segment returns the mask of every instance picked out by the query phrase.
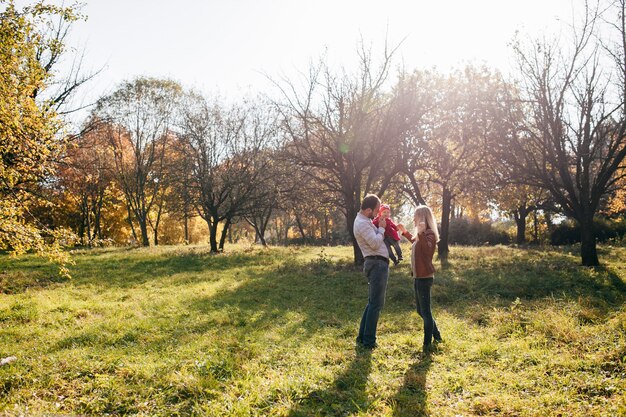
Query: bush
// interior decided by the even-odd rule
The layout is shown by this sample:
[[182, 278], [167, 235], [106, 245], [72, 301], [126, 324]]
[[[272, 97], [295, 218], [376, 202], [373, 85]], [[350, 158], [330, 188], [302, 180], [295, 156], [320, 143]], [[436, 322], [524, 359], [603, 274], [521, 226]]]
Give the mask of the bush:
[[[622, 240], [626, 234], [626, 219], [613, 220], [605, 218], [599, 217], [594, 220], [596, 236], [598, 242], [605, 242], [613, 240]], [[558, 225], [551, 234], [550, 240], [552, 245], [565, 245], [577, 243], [581, 242], [581, 234], [579, 224], [572, 220], [566, 220]]]
[[503, 230], [497, 230], [491, 222], [482, 222], [478, 220], [470, 220], [466, 218], [455, 219], [451, 219], [449, 234], [449, 243], [463, 245], [487, 245], [506, 244], [510, 243], [510, 236]]

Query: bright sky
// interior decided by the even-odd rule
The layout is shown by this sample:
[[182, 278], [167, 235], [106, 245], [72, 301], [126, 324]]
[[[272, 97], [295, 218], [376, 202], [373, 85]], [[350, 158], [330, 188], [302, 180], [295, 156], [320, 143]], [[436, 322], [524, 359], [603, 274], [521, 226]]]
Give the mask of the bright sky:
[[[85, 67], [93, 69], [105, 66], [103, 72], [85, 90], [87, 100], [94, 100], [113, 89], [121, 81], [140, 75], [171, 77], [186, 86], [210, 93], [219, 91], [226, 96], [236, 96], [248, 91], [268, 91], [272, 88], [263, 73], [275, 76], [282, 73], [292, 75], [298, 70], [306, 70], [309, 62], [327, 51], [331, 60], [349, 67], [355, 63], [355, 49], [361, 36], [377, 50], [383, 46], [386, 36], [392, 46], [406, 38], [399, 52], [397, 63], [409, 68], [436, 66], [443, 71], [470, 61], [491, 65], [506, 71], [511, 62], [511, 49], [508, 45], [517, 29], [524, 33], [554, 30], [559, 25], [558, 18], [569, 22], [573, 3], [578, 7], [582, 0], [390, 0], [386, 1], [356, 0], [87, 0], [83, 11], [89, 19], [75, 25], [70, 44], [86, 49]], [[31, 3], [27, 0], [17, 0], [18, 6]]]

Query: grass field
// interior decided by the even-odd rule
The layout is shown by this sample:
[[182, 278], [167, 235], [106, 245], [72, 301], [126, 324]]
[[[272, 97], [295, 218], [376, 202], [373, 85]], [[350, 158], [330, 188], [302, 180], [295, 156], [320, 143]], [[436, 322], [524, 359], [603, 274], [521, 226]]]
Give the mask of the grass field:
[[392, 268], [385, 307], [379, 323], [379, 348], [371, 352], [355, 349], [356, 330], [366, 300], [367, 284], [361, 273], [350, 264], [351, 248], [273, 248], [268, 250], [231, 246], [228, 254], [210, 255], [205, 247], [163, 247], [148, 249], [111, 249], [76, 252], [71, 282], [56, 277], [54, 268], [32, 256], [15, 259], [0, 255], [0, 357], [17, 355], [18, 361], [0, 368], [0, 415], [291, 416], [618, 416], [626, 414], [626, 248], [601, 247], [600, 256], [606, 267], [597, 270], [581, 268], [576, 252], [499, 247], [453, 248], [448, 267], [438, 269], [433, 290], [434, 313], [445, 341], [431, 357], [420, 356], [422, 324], [414, 310], [412, 283], [406, 264]]

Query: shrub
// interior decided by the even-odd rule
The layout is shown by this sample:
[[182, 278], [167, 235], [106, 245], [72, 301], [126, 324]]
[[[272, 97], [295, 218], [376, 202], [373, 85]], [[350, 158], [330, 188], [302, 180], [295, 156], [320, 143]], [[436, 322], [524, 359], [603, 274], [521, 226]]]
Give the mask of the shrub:
[[[626, 235], [626, 219], [613, 220], [605, 218], [599, 217], [594, 220], [596, 236], [598, 242], [606, 242], [612, 240], [622, 241]], [[581, 242], [581, 234], [579, 224], [572, 220], [566, 220], [555, 227], [551, 235], [550, 240], [552, 245], [565, 245], [577, 243]]]

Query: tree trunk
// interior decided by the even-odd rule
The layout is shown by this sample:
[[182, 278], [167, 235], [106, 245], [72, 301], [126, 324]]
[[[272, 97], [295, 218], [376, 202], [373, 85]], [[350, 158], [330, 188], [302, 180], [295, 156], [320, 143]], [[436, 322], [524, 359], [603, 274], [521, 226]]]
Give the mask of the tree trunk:
[[549, 234], [551, 234], [554, 226], [552, 222], [552, 217], [550, 212], [546, 210], [544, 212], [544, 216], [547, 229]]
[[104, 193], [104, 189], [99, 192], [97, 203], [94, 206], [94, 236], [101, 240], [103, 239], [102, 226], [101, 227], [102, 221], [102, 212]]
[[78, 228], [78, 235], [80, 239], [81, 244], [84, 245], [86, 244], [85, 238], [86, 226], [86, 219], [84, 207], [84, 202], [81, 202], [80, 207], [80, 222]]
[[187, 212], [185, 212], [184, 215], [184, 242], [187, 246], [190, 242], [189, 233], [189, 228], [188, 223], [189, 221]]
[[267, 228], [267, 224], [263, 218], [263, 216], [259, 217], [255, 216], [250, 217], [252, 218], [246, 218], [247, 223], [254, 228], [255, 232], [255, 238], [254, 243], [261, 243], [264, 247], [268, 247], [266, 241], [264, 237], [266, 228]]
[[[267, 212], [261, 215], [259, 219], [260, 221], [259, 233], [261, 240], [262, 245], [267, 248], [265, 237], [264, 237], [272, 216], [273, 209], [270, 207]], [[278, 218], [275, 219], [276, 233], [276, 237], [280, 236], [280, 230], [278, 220]]]
[[144, 219], [138, 219], [140, 226], [142, 241], [142, 246], [146, 247], [150, 246], [147, 227], [147, 219], [143, 218]]
[[533, 213], [533, 237], [534, 243], [538, 243], [539, 241], [538, 232], [539, 234], [538, 227], [538, 217], [537, 210], [534, 210]]
[[354, 235], [353, 227], [356, 216], [358, 212], [353, 208], [349, 208], [346, 216], [347, 230], [351, 238], [353, 244], [354, 260], [355, 265], [360, 266], [364, 265], [364, 259], [363, 255]]
[[295, 217], [297, 226], [303, 240], [304, 242], [306, 239], [306, 235], [299, 215], [296, 212]]
[[154, 243], [156, 247], [158, 244], [158, 231], [160, 223], [162, 212], [163, 205], [162, 201], [158, 208], [156, 219], [156, 220], [153, 226], [151, 219], [150, 221], [150, 225], [152, 226], [154, 234]]
[[92, 246], [92, 240], [91, 223], [91, 219], [88, 201], [88, 197], [84, 195], [83, 202], [83, 207], [82, 209], [84, 213], [85, 223], [85, 230], [87, 238], [87, 242], [90, 247]]
[[328, 213], [325, 213], [324, 216], [324, 238], [327, 243], [330, 241], [329, 224], [329, 218]]
[[441, 260], [445, 262], [447, 259], [449, 252], [449, 244], [448, 246], [449, 238], [450, 212], [451, 208], [452, 195], [451, 191], [444, 187], [442, 194], [442, 210], [441, 229], [440, 240], [438, 244], [438, 253]]
[[364, 265], [364, 258], [360, 248], [354, 237], [352, 237], [353, 245], [353, 250], [354, 256], [355, 262], [354, 260], [355, 265], [360, 266]]
[[516, 243], [520, 245], [526, 243], [526, 239], [525, 235], [526, 231], [526, 218], [527, 214], [525, 211], [518, 208], [514, 213], [514, 217], [517, 228]]
[[137, 235], [132, 218], [130, 206], [129, 207], [128, 203], [126, 204], [127, 208], [127, 220], [131, 228], [133, 239], [134, 237], [135, 242], [138, 242], [138, 238]]
[[210, 252], [213, 253], [217, 253], [218, 251], [217, 236], [217, 229], [219, 222], [218, 220], [214, 218], [209, 218], [211, 220], [207, 221], [209, 227], [210, 237], [209, 241], [210, 247]]
[[257, 230], [257, 234], [259, 242], [261, 243], [263, 247], [267, 247], [267, 243], [264, 237], [262, 232], [259, 230]]
[[228, 230], [230, 229], [231, 225], [231, 219], [227, 218], [222, 231], [220, 238], [219, 247], [219, 251], [223, 252], [224, 250], [224, 246], [226, 238], [228, 234]]
[[585, 266], [598, 266], [599, 264], [596, 247], [596, 240], [593, 220], [593, 216], [588, 216], [579, 221], [579, 223], [581, 230], [581, 252], [582, 264]]
[[286, 244], [289, 238], [290, 223], [289, 218], [289, 217], [283, 217], [284, 225], [283, 229], [284, 233], [284, 244]]

